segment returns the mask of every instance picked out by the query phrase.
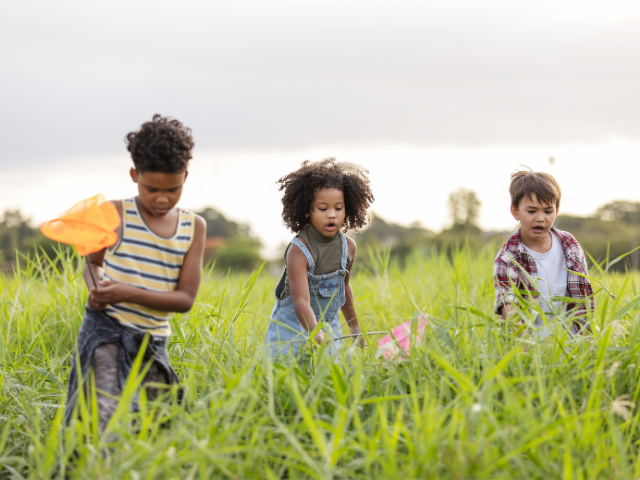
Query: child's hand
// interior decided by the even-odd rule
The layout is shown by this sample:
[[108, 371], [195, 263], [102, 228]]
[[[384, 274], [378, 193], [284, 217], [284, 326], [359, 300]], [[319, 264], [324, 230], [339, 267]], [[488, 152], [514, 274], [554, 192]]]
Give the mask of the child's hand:
[[93, 302], [94, 302], [103, 306], [120, 303], [127, 300], [131, 292], [132, 287], [124, 283], [115, 281], [98, 282], [98, 287], [90, 289], [90, 297], [93, 297]]
[[323, 345], [321, 344], [326, 343], [325, 333], [321, 330], [319, 331], [318, 331], [314, 338], [314, 341], [319, 345]]
[[364, 349], [367, 345], [363, 335], [361, 329], [358, 324], [358, 328], [352, 328], [351, 330], [351, 334], [361, 334], [359, 335], [360, 336], [354, 337], [354, 342], [356, 342], [359, 347]]
[[108, 304], [98, 302], [93, 294], [94, 287], [92, 287], [91, 289], [90, 287], [90, 292], [88, 298], [88, 305], [92, 310], [101, 311], [105, 309], [107, 305]]

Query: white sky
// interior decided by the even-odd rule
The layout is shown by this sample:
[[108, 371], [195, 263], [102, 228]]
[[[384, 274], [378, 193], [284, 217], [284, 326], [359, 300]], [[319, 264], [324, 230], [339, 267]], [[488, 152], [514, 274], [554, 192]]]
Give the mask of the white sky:
[[[316, 160], [331, 155], [366, 166], [371, 172], [378, 214], [404, 224], [417, 220], [436, 231], [447, 225], [446, 195], [460, 187], [475, 189], [483, 203], [481, 223], [484, 228], [501, 229], [515, 225], [508, 213], [508, 176], [520, 163], [555, 174], [564, 190], [563, 210], [584, 215], [613, 199], [640, 200], [640, 95], [640, 1], [438, 1], [291, 1], [213, 2], [125, 1], [95, 2], [77, 1], [3, 3], [0, 15], [0, 209], [20, 208], [38, 223], [56, 215], [78, 200], [101, 191], [113, 198], [135, 193], [127, 178], [128, 161], [122, 137], [157, 112], [175, 116], [193, 129], [197, 147], [182, 205], [193, 209], [212, 204], [234, 219], [249, 222], [271, 252], [290, 236], [279, 223], [280, 202], [274, 181], [306, 159]], [[548, 165], [548, 156], [556, 157], [556, 166]]]

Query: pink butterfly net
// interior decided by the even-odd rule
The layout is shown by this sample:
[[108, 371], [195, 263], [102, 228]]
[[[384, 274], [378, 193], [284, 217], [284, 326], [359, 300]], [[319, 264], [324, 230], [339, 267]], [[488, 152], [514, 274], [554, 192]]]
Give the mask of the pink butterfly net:
[[401, 361], [405, 358], [409, 356], [411, 348], [421, 344], [424, 336], [424, 332], [428, 323], [426, 314], [420, 314], [414, 324], [414, 320], [410, 320], [394, 328], [391, 334], [387, 335], [378, 341], [378, 351], [385, 359]]

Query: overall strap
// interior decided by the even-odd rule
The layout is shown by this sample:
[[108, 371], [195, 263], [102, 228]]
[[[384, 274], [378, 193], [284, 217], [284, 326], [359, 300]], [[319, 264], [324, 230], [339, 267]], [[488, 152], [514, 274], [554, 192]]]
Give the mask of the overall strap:
[[310, 252], [307, 247], [298, 237], [294, 237], [290, 243], [299, 247], [305, 256], [309, 264], [309, 272], [312, 276], [315, 271], [315, 262]]
[[339, 232], [340, 238], [342, 245], [341, 267], [343, 269], [347, 269], [348, 251], [348, 246], [346, 236], [341, 232]]

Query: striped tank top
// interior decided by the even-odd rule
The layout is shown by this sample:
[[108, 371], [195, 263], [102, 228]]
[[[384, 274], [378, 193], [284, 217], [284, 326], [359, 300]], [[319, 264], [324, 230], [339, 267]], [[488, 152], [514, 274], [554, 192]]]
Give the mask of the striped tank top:
[[[174, 291], [177, 287], [183, 260], [192, 243], [195, 225], [195, 213], [187, 211], [179, 210], [178, 227], [175, 234], [169, 238], [160, 237], [147, 226], [138, 209], [135, 199], [127, 199], [123, 201], [123, 215], [122, 230], [119, 241], [113, 251], [106, 250], [103, 263], [105, 279], [119, 281], [142, 289], [162, 292]], [[156, 336], [168, 336], [171, 332], [169, 321], [174, 312], [159, 311], [141, 305], [128, 303], [120, 303], [106, 307], [106, 313], [117, 320], [123, 325], [137, 330], [148, 331]]]

